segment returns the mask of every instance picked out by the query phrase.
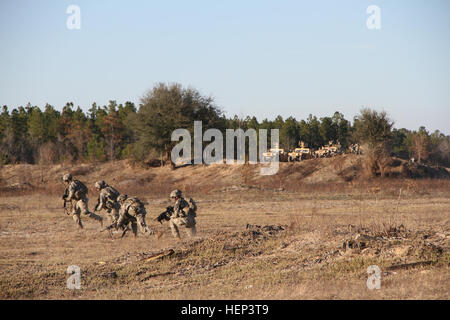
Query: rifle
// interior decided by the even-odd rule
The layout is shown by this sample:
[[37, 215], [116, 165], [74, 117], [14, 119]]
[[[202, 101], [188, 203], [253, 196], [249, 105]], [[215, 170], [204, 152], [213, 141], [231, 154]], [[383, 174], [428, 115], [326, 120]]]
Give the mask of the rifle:
[[[114, 227], [118, 228], [117, 227], [117, 222], [115, 222], [110, 225], [99, 231], [101, 232], [108, 231], [111, 238], [112, 238], [112, 230], [110, 230]], [[122, 235], [122, 237], [124, 236], [126, 231], [124, 231]]]
[[168, 206], [164, 212], [160, 213], [156, 219], [154, 220], [156, 220], [162, 224], [163, 220], [168, 221], [170, 220], [170, 216], [174, 213], [174, 207], [172, 206]]
[[107, 231], [107, 230], [111, 232], [110, 230], [114, 227], [117, 227], [117, 222], [113, 222], [113, 223], [99, 231], [102, 232]]
[[[101, 230], [100, 231], [100, 232], [109, 231], [109, 234], [111, 238], [112, 236], [112, 228], [115, 227], [117, 228], [117, 222], [115, 222]], [[130, 230], [128, 226], [126, 225], [122, 225], [122, 231], [121, 238], [123, 238], [128, 230]]]
[[[67, 190], [66, 188], [65, 193], [62, 197], [62, 198], [64, 201], [64, 206], [63, 204], [64, 211], [67, 215], [71, 215], [70, 214], [66, 208], [66, 204], [68, 200], [67, 201], [68, 193], [68, 188]], [[71, 204], [72, 206], [72, 202], [70, 202]]]

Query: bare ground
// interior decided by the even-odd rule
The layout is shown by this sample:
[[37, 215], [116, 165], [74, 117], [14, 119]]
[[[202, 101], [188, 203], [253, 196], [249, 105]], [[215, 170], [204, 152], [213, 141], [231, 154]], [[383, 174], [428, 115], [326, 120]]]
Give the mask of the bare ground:
[[[320, 180], [307, 183], [317, 170], [328, 170], [315, 164], [283, 164], [278, 175], [268, 178], [258, 177], [256, 168], [244, 166], [187, 167], [171, 171], [167, 168], [138, 169], [121, 162], [112, 164], [63, 167], [13, 166], [1, 168], [3, 187], [0, 196], [0, 298], [7, 299], [449, 299], [450, 180], [377, 179], [372, 181], [337, 181], [327, 184]], [[75, 228], [73, 220], [62, 211], [60, 197], [64, 187], [58, 180], [64, 171], [71, 171], [90, 185], [100, 177], [117, 186], [121, 192], [141, 197], [148, 201], [147, 223], [156, 230], [157, 236], [127, 236], [121, 240], [117, 233], [112, 239], [105, 233], [100, 233], [99, 223], [84, 218], [85, 229], [80, 231]], [[167, 224], [160, 225], [152, 219], [168, 205], [167, 192], [177, 186], [198, 201], [198, 236], [193, 239], [174, 240]], [[66, 268], [77, 264], [81, 269], [81, 290], [68, 290]], [[369, 265], [378, 265], [382, 272], [380, 290], [369, 290], [366, 285]], [[91, 189], [89, 207], [93, 208], [97, 194]], [[166, 253], [159, 257], [150, 258], [157, 253]], [[350, 168], [346, 164], [341, 170]]]

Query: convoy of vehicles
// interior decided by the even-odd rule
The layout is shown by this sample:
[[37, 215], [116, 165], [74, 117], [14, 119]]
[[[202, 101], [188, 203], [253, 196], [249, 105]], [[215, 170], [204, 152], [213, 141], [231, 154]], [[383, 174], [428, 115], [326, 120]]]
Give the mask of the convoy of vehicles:
[[[280, 162], [299, 162], [304, 160], [320, 158], [326, 158], [333, 157], [337, 155], [345, 153], [345, 151], [339, 142], [335, 143], [331, 141], [325, 146], [323, 146], [316, 150], [307, 146], [307, 144], [302, 141], [299, 142], [299, 147], [291, 151], [287, 151], [284, 149], [278, 147], [270, 149], [267, 153], [263, 153], [264, 161], [269, 161], [278, 154]], [[348, 152], [357, 154], [361, 154], [361, 150], [359, 144], [353, 144], [348, 148]]]

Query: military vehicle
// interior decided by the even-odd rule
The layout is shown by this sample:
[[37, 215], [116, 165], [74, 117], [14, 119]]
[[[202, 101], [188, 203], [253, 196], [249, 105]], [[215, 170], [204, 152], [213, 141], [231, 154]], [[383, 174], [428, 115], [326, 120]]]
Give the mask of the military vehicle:
[[312, 149], [308, 147], [308, 146], [305, 142], [301, 141], [299, 143], [299, 148], [295, 148], [292, 152], [288, 153], [288, 160], [289, 162], [300, 161], [313, 158], [313, 154]]
[[314, 153], [315, 158], [331, 157], [335, 156], [341, 153], [341, 147], [340, 143], [334, 144], [333, 143], [331, 140], [327, 146], [322, 146], [318, 151], [317, 149]]
[[303, 160], [312, 158], [311, 148], [297, 148], [292, 151], [293, 152], [288, 153], [288, 161], [290, 162], [301, 161]]
[[279, 157], [279, 162], [286, 162], [288, 158], [288, 156], [284, 149], [276, 148], [271, 148], [268, 152], [264, 153], [263, 154], [263, 158], [265, 162], [268, 162], [272, 160], [278, 153]]

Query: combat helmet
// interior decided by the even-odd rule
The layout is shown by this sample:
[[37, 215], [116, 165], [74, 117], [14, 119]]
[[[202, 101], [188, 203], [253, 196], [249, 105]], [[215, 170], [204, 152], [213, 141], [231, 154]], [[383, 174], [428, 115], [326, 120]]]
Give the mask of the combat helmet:
[[178, 189], [174, 190], [170, 193], [170, 198], [172, 198], [181, 197], [182, 195], [182, 191]]
[[104, 180], [100, 180], [100, 181], [95, 182], [95, 188], [100, 189], [102, 189], [106, 187], [106, 182]]
[[66, 182], [70, 181], [72, 180], [72, 176], [69, 172], [68, 174], [64, 174], [62, 178], [63, 181]]

